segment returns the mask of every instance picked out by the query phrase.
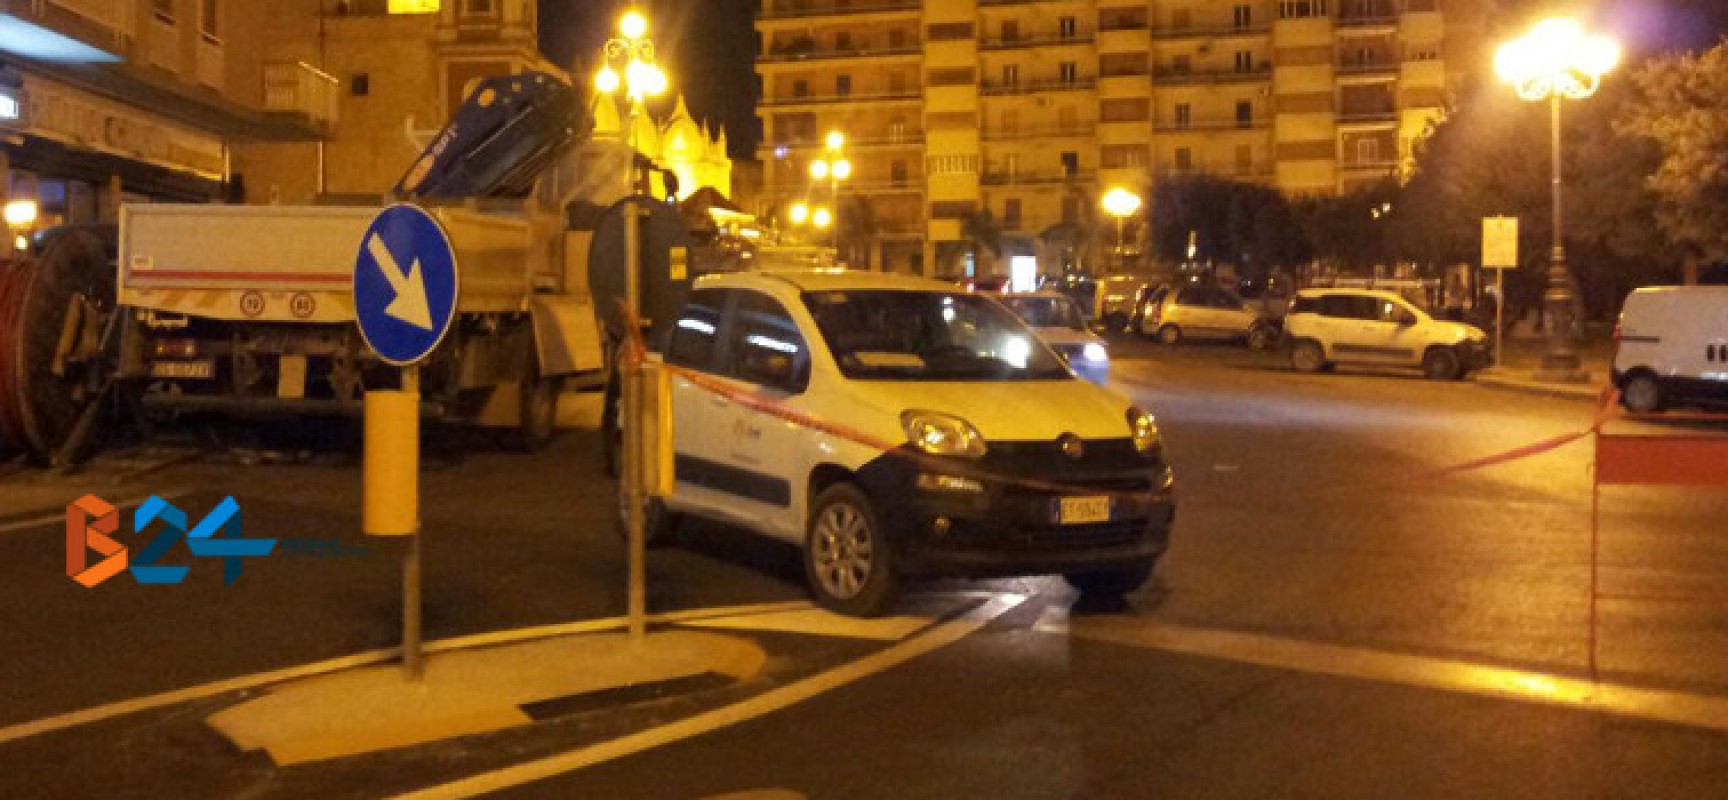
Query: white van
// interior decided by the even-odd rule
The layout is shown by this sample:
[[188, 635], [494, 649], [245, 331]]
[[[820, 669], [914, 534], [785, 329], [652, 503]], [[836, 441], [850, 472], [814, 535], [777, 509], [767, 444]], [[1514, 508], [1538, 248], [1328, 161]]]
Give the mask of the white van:
[[889, 608], [901, 577], [920, 574], [979, 577], [1059, 573], [1083, 592], [1118, 595], [1143, 585], [1166, 546], [1173, 517], [1172, 478], [1153, 416], [1111, 390], [1077, 378], [1069, 365], [998, 301], [945, 283], [875, 273], [807, 272], [708, 275], [698, 280], [663, 349], [670, 376], [674, 479], [670, 493], [649, 503], [650, 539], [665, 539], [682, 514], [718, 520], [803, 547], [807, 579], [819, 603], [843, 613], [872, 616]]
[[1693, 403], [1728, 403], [1728, 285], [1638, 288], [1627, 297], [1614, 336], [1613, 383], [1621, 391], [1621, 401], [1628, 410], [1650, 414], [1671, 406]]

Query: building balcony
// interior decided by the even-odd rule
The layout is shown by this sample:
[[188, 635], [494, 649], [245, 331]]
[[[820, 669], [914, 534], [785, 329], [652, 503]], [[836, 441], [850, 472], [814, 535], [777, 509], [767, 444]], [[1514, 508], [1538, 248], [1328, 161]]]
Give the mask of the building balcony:
[[1204, 175], [1226, 177], [1247, 180], [1263, 180], [1275, 175], [1275, 163], [1270, 161], [1261, 161], [1245, 164], [1206, 164], [1196, 163], [1183, 166], [1168, 161], [1154, 166], [1153, 173], [1155, 179], [1185, 178]]
[[999, 96], [1022, 95], [1050, 92], [1089, 91], [1095, 88], [1096, 80], [1090, 77], [1071, 80], [1059, 80], [1019, 81], [1011, 83], [993, 82], [984, 82], [979, 85], [980, 94], [987, 96]]
[[843, 181], [840, 185], [840, 193], [845, 194], [862, 195], [921, 194], [924, 190], [923, 176], [907, 177], [908, 178], [871, 181]]
[[1088, 184], [1094, 181], [1095, 174], [1090, 171], [1067, 172], [1060, 170], [1018, 170], [1016, 171], [987, 171], [980, 176], [980, 183], [985, 186], [1022, 186], [1076, 184]]
[[800, 96], [789, 95], [781, 97], [763, 98], [759, 103], [765, 107], [782, 108], [802, 106], [812, 106], [842, 104], [864, 104], [916, 102], [922, 100], [922, 92], [918, 90], [907, 90], [898, 92], [887, 92], [871, 94], [860, 93], [817, 95], [813, 94]]
[[921, 0], [862, 0], [858, 3], [845, 0], [830, 0], [826, 2], [807, 0], [764, 0], [756, 16], [757, 20], [798, 19], [816, 17], [852, 15], [892, 12], [918, 12], [921, 8]]
[[1391, 34], [1397, 31], [1400, 19], [1396, 14], [1368, 14], [1366, 15], [1351, 15], [1341, 16], [1335, 19], [1336, 31], [1341, 35], [1358, 36]]
[[1270, 125], [1270, 119], [1261, 118], [1244, 121], [1229, 116], [1229, 118], [1213, 118], [1184, 120], [1160, 120], [1153, 123], [1153, 129], [1159, 134], [1175, 134], [1193, 132], [1198, 133], [1237, 130], [1247, 131], [1267, 129]]
[[1160, 26], [1151, 29], [1151, 35], [1154, 40], [1209, 39], [1221, 39], [1269, 35], [1273, 29], [1270, 23], [1244, 25], [1204, 25]]
[[1053, 123], [1040, 125], [1022, 125], [1011, 128], [986, 128], [981, 135], [984, 141], [1010, 141], [1049, 138], [1076, 137], [1091, 137], [1095, 131], [1095, 125], [1091, 123], [1059, 124]]
[[1351, 59], [1341, 61], [1335, 66], [1336, 76], [1357, 83], [1394, 80], [1398, 78], [1401, 68], [1401, 63], [1392, 60], [1363, 62]]
[[804, 48], [798, 46], [782, 48], [774, 52], [758, 56], [756, 60], [758, 64], [804, 63], [825, 60], [852, 59], [879, 57], [914, 57], [922, 55], [922, 47], [917, 42], [910, 45], [894, 47], [835, 49]]
[[1271, 80], [1272, 70], [1270, 64], [1263, 64], [1256, 69], [1249, 71], [1239, 71], [1231, 69], [1181, 71], [1168, 68], [1159, 68], [1154, 71], [1155, 83], [1165, 85], [1204, 84], [1262, 82]]
[[[848, 134], [845, 143], [846, 149], [889, 149], [899, 147], [919, 147], [925, 142], [925, 135], [923, 131], [904, 131], [899, 133], [881, 134]], [[811, 138], [783, 138], [772, 144], [764, 143], [763, 150], [772, 153], [776, 147], [783, 146], [794, 152], [825, 149], [826, 145], [821, 137]]]
[[1006, 50], [1010, 49], [1090, 45], [1095, 41], [1092, 34], [1063, 35], [1059, 34], [1047, 34], [1036, 36], [1021, 36], [1010, 39], [1004, 38], [981, 39], [978, 44], [980, 50]]
[[264, 65], [264, 77], [263, 111], [268, 115], [282, 115], [325, 131], [332, 129], [337, 121], [340, 95], [338, 79], [302, 62], [278, 62]]
[[1339, 165], [1340, 169], [1350, 177], [1375, 177], [1396, 174], [1400, 168], [1400, 163], [1396, 160], [1384, 159], [1376, 160], [1348, 160]]
[[1337, 114], [1336, 121], [1338, 127], [1359, 130], [1381, 129], [1397, 127], [1399, 120], [1399, 114], [1397, 110], [1350, 110], [1342, 111]]

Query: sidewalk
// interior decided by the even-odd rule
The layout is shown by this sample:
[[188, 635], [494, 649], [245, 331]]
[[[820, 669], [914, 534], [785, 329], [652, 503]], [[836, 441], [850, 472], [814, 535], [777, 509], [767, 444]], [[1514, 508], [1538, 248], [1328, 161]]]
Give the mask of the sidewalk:
[[1588, 383], [1572, 384], [1541, 381], [1536, 378], [1547, 346], [1547, 339], [1514, 334], [1505, 340], [1500, 366], [1482, 370], [1473, 377], [1476, 382], [1486, 386], [1593, 402], [1597, 401], [1610, 380], [1612, 352], [1612, 344], [1604, 340], [1585, 341], [1578, 348], [1582, 371], [1588, 375]]

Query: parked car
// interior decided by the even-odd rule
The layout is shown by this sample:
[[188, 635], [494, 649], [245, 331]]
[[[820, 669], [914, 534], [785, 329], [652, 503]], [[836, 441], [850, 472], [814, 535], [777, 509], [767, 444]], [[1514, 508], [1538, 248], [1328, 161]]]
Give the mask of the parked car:
[[1311, 289], [1298, 292], [1284, 321], [1284, 336], [1290, 344], [1290, 364], [1299, 371], [1314, 372], [1330, 369], [1336, 362], [1420, 368], [1429, 379], [1457, 379], [1492, 363], [1491, 347], [1483, 331], [1463, 323], [1436, 319], [1399, 295], [1389, 291], [1358, 289]]
[[[821, 605], [843, 613], [871, 616], [890, 608], [902, 577], [927, 574], [980, 577], [1057, 573], [1085, 593], [1120, 594], [1144, 584], [1167, 545], [1173, 516], [1172, 478], [1154, 417], [1114, 391], [1080, 380], [1022, 323], [996, 300], [933, 281], [865, 272], [711, 274], [698, 280], [666, 343], [675, 475], [673, 490], [647, 505], [650, 538], [665, 539], [683, 514], [711, 518], [802, 547], [807, 581]], [[849, 435], [797, 424], [760, 408], [766, 401], [794, 415], [844, 426]], [[717, 387], [749, 395], [750, 404], [714, 391]]]
[[1096, 282], [1097, 290], [1095, 318], [1101, 320], [1108, 330], [1115, 331], [1126, 331], [1130, 318], [1135, 314], [1135, 304], [1141, 293], [1152, 282], [1147, 277], [1136, 275], [1110, 275]]
[[1627, 297], [1614, 333], [1612, 380], [1621, 393], [1621, 402], [1627, 409], [1640, 413], [1654, 413], [1671, 406], [1693, 403], [1728, 403], [1728, 328], [1723, 321], [1728, 315], [1728, 285], [1638, 288]]
[[1143, 298], [1138, 327], [1141, 334], [1155, 337], [1162, 343], [1175, 344], [1188, 338], [1217, 338], [1240, 339], [1253, 349], [1268, 349], [1276, 342], [1278, 332], [1276, 326], [1247, 307], [1239, 296], [1227, 290], [1201, 286], [1180, 286], [1154, 291]]
[[1002, 302], [1024, 322], [1033, 329], [1042, 340], [1063, 357], [1078, 375], [1100, 385], [1108, 383], [1109, 358], [1106, 340], [1088, 328], [1083, 313], [1071, 297], [1055, 291], [1041, 291], [1036, 293], [1004, 295]]

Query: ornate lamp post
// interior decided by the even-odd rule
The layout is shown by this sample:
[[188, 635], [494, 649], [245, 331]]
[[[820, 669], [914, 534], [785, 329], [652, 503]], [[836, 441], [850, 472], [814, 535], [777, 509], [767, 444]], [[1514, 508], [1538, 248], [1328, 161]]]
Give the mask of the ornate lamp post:
[[[639, 359], [628, 358], [621, 377], [624, 429], [621, 480], [629, 549], [628, 604], [629, 636], [640, 640], [645, 634], [645, 504], [648, 485], [644, 441], [644, 373]], [[635, 164], [635, 126], [645, 98], [662, 94], [667, 88], [667, 75], [655, 65], [654, 45], [646, 38], [647, 19], [633, 9], [620, 18], [620, 38], [609, 39], [603, 47], [601, 68], [595, 75], [595, 89], [610, 98], [623, 88], [629, 104], [627, 143], [631, 150], [630, 191], [634, 196], [647, 190]], [[625, 266], [625, 302], [631, 316], [640, 315], [640, 228], [639, 209], [631, 203], [624, 214]], [[622, 79], [613, 64], [623, 64]]]
[[1608, 37], [1587, 34], [1576, 20], [1558, 18], [1541, 21], [1525, 36], [1502, 45], [1495, 54], [1495, 72], [1502, 81], [1511, 85], [1522, 99], [1530, 101], [1546, 100], [1550, 103], [1553, 213], [1552, 252], [1544, 301], [1549, 329], [1548, 348], [1537, 376], [1541, 380], [1581, 382], [1589, 378], [1581, 371], [1574, 339], [1576, 297], [1573, 278], [1567, 266], [1563, 242], [1561, 108], [1563, 99], [1581, 100], [1593, 94], [1600, 85], [1601, 76], [1617, 65], [1620, 47]]
[[843, 153], [845, 138], [844, 134], [836, 129], [826, 134], [824, 157], [813, 160], [810, 164], [810, 176], [817, 181], [827, 180], [829, 189], [829, 206], [834, 213], [833, 240], [837, 259], [839, 258], [840, 243], [837, 199], [838, 183], [850, 177], [852, 166]]
[[1124, 224], [1126, 219], [1138, 211], [1142, 203], [1141, 198], [1129, 190], [1119, 187], [1112, 189], [1103, 196], [1101, 203], [1104, 210], [1116, 219], [1117, 227], [1116, 234], [1117, 272], [1122, 271], [1126, 261], [1124, 237]]

